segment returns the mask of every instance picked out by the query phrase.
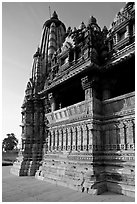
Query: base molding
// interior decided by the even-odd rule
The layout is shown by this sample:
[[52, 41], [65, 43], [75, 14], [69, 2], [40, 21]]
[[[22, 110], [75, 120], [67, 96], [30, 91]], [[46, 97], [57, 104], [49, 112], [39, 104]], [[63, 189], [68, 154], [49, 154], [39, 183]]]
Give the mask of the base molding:
[[125, 185], [127, 184], [123, 184], [111, 182], [106, 181], [108, 182], [106, 182], [108, 191], [114, 192], [118, 194], [122, 194], [130, 197], [135, 197], [135, 186], [127, 185], [129, 184]]
[[18, 160], [17, 158], [17, 161], [15, 161], [10, 171], [11, 174], [18, 176], [35, 176], [35, 174], [38, 169], [40, 165], [39, 166], [39, 162], [26, 160], [22, 159], [24, 160]]

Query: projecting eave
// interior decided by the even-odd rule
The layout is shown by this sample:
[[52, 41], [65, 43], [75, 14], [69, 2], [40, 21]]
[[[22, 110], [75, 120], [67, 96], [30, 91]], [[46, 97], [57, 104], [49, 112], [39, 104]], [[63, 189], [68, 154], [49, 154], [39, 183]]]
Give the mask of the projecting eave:
[[78, 68], [76, 68], [71, 71], [69, 71], [70, 69], [66, 72], [68, 73], [64, 73], [64, 75], [60, 78], [55, 81], [45, 89], [38, 93], [41, 94], [45, 93], [56, 86], [58, 86], [58, 85], [63, 83], [71, 78], [75, 77], [75, 76], [80, 74], [90, 69], [100, 69], [100, 67], [96, 64], [93, 62], [90, 61], [92, 60], [89, 60], [84, 63], [78, 66], [76, 67]]
[[116, 52], [112, 57], [111, 59], [106, 65], [102, 66], [102, 69], [105, 70], [106, 68], [106, 70], [113, 67], [114, 66], [119, 64], [120, 63], [125, 61], [134, 56], [135, 56], [135, 43], [130, 44], [129, 46], [127, 46], [121, 50]]

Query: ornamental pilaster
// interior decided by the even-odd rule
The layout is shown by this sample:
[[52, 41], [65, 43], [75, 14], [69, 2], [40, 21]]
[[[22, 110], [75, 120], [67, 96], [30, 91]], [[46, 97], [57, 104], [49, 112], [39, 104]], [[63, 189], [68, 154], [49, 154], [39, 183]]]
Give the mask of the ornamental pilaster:
[[122, 120], [118, 125], [120, 137], [120, 143], [121, 149], [125, 149], [126, 141], [125, 127], [124, 123], [123, 122]]
[[56, 106], [55, 97], [53, 94], [54, 93], [49, 93], [48, 95], [48, 99], [50, 103], [51, 107], [51, 110], [52, 112], [56, 110]]
[[106, 149], [109, 150], [110, 142], [110, 132], [109, 125], [107, 125], [105, 133], [105, 141]]
[[126, 27], [125, 38], [130, 36], [130, 32], [129, 23]]
[[53, 130], [50, 130], [51, 140], [51, 151], [55, 150], [54, 149], [54, 134]]
[[80, 124], [78, 127], [77, 125], [77, 150], [80, 151], [81, 151], [81, 147], [82, 143], [81, 144], [82, 132]]
[[55, 136], [55, 150], [59, 149], [58, 148], [58, 133], [56, 128], [54, 132]]
[[91, 152], [93, 151], [93, 135], [94, 137], [93, 132], [93, 124], [87, 124], [88, 132], [89, 141], [88, 144], [88, 151]]
[[133, 127], [133, 142], [135, 145], [135, 119], [132, 119]]
[[98, 79], [99, 78], [95, 77], [91, 79], [90, 80], [88, 76], [85, 76], [85, 77], [81, 79], [81, 83], [82, 87], [85, 92], [85, 100], [88, 100], [94, 97], [96, 97], [96, 91], [98, 80]]
[[63, 140], [62, 129], [59, 129], [59, 150], [62, 151], [63, 149]]
[[112, 145], [116, 145], [117, 143], [117, 134], [116, 127], [113, 123], [111, 126], [110, 137], [110, 141]]
[[83, 150], [86, 151], [87, 151], [88, 143], [88, 137], [87, 130], [87, 126], [85, 123], [83, 126], [82, 124], [83, 136]]
[[68, 141], [67, 150], [70, 151], [71, 149], [72, 144], [71, 139], [71, 127], [67, 127], [67, 129]]
[[110, 87], [111, 87], [110, 83], [108, 79], [106, 79], [102, 81], [102, 87], [103, 91], [102, 95], [103, 93], [102, 100], [106, 100], [110, 98], [111, 98], [111, 92]]
[[130, 145], [133, 145], [134, 141], [133, 137], [134, 139], [133, 132], [133, 124], [131, 120], [127, 121], [125, 121], [126, 131], [126, 138], [127, 148], [130, 149]]
[[67, 148], [66, 143], [66, 136], [67, 138], [66, 128], [63, 128], [63, 150], [67, 150], [67, 149], [66, 146]]
[[75, 151], [77, 150], [77, 136], [76, 127], [72, 127], [72, 133], [73, 141], [72, 146], [72, 150]]
[[97, 149], [100, 150], [101, 148], [102, 143], [101, 139], [100, 128], [97, 124], [96, 133], [96, 139]]
[[51, 134], [49, 130], [48, 135], [48, 142], [47, 140], [48, 144], [48, 151], [51, 151]]

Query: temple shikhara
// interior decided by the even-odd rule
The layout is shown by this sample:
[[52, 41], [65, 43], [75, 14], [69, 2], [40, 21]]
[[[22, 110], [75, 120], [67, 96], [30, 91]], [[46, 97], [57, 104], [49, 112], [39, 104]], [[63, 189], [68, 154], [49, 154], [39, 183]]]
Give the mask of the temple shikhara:
[[34, 176], [38, 179], [67, 187], [91, 194], [100, 194], [105, 191], [111, 191], [130, 196], [134, 196], [135, 192], [135, 3], [129, 2], [119, 11], [109, 29], [105, 26], [101, 29], [95, 17], [91, 16], [85, 25], [83, 21], [80, 26], [73, 28], [69, 27], [66, 29], [65, 24], [59, 19], [58, 14], [54, 11], [52, 17], [44, 23], [39, 47], [33, 57], [32, 73], [26, 87], [24, 100], [22, 106], [22, 147], [16, 161], [11, 169], [11, 173], [20, 176]]

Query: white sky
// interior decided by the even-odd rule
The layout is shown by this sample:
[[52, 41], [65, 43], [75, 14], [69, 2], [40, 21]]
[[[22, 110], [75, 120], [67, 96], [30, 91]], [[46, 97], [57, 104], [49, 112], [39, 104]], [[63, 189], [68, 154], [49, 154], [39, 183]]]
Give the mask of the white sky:
[[21, 129], [19, 126], [21, 122], [21, 106], [23, 101], [25, 88], [28, 80], [31, 74], [32, 62], [32, 57], [36, 50], [40, 40], [41, 35], [42, 27], [45, 21], [49, 19], [49, 5], [51, 8], [51, 14], [55, 9], [60, 19], [66, 26], [66, 28], [69, 26], [74, 27], [78, 27], [83, 20], [86, 25], [90, 16], [92, 15], [97, 18], [98, 23], [102, 28], [105, 24], [108, 28], [111, 22], [112, 23], [116, 13], [125, 5], [125, 2], [84, 2], [64, 2], [53, 2], [43, 2], [42, 3], [36, 2], [23, 3], [19, 2], [14, 3], [10, 2], [6, 2], [2, 3], [2, 140], [6, 135], [8, 133], [14, 133], [18, 139], [21, 134]]

